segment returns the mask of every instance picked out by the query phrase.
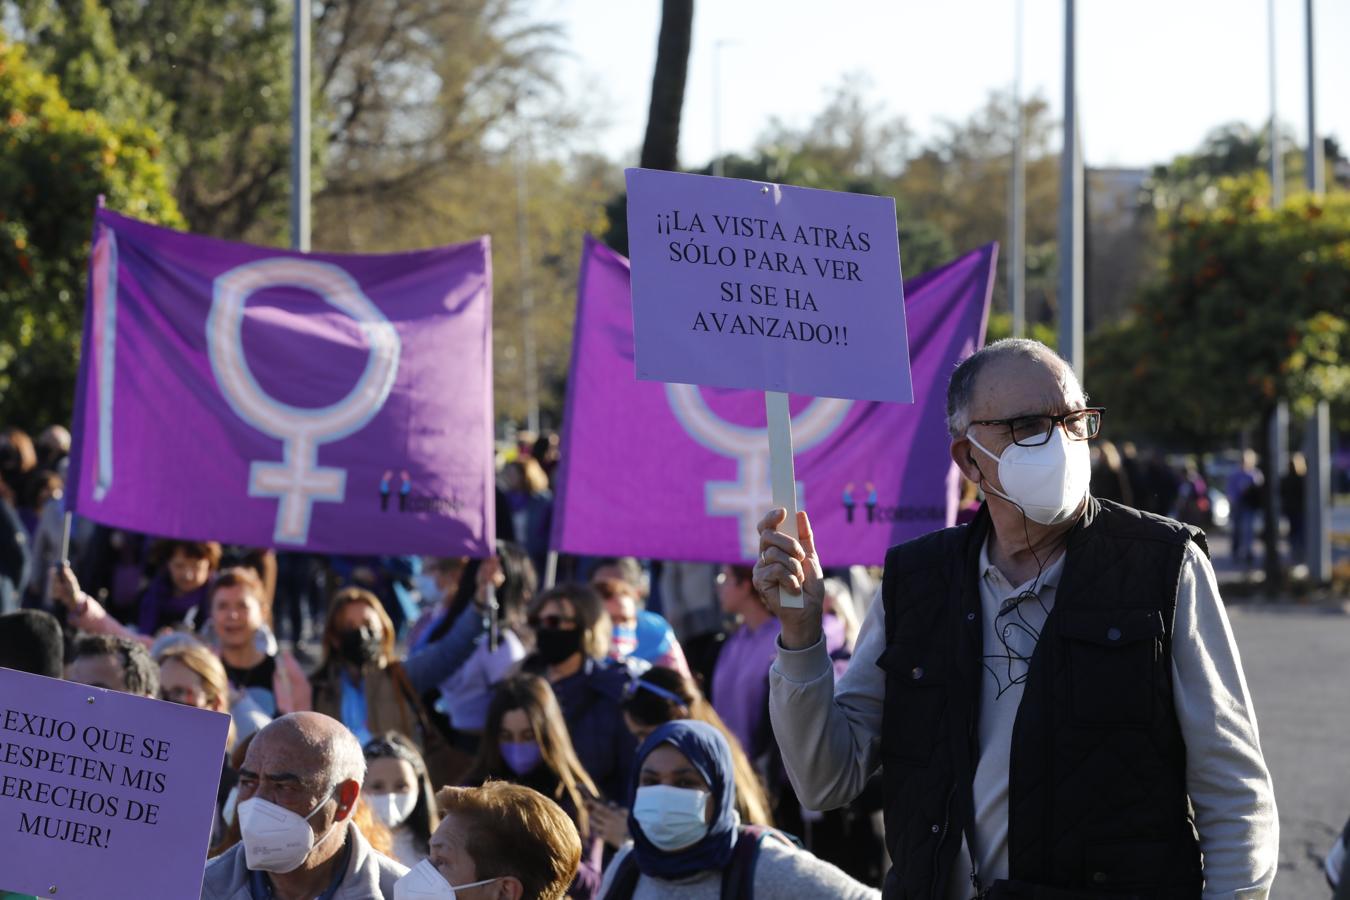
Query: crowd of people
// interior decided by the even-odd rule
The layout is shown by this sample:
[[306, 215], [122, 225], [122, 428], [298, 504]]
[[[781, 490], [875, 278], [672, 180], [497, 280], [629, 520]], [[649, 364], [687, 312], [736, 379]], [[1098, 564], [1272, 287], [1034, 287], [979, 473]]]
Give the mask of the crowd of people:
[[1140, 450], [1131, 442], [1116, 443], [1104, 439], [1092, 445], [1091, 487], [1092, 495], [1209, 530], [1226, 528], [1231, 536], [1231, 564], [1239, 571], [1248, 571], [1260, 565], [1257, 550], [1262, 518], [1267, 505], [1274, 501], [1289, 547], [1289, 562], [1295, 566], [1304, 559], [1307, 461], [1301, 451], [1290, 452], [1274, 496], [1268, 495], [1258, 453], [1250, 448], [1232, 452], [1227, 459], [1220, 457], [1207, 469], [1202, 458], [1191, 455], [1173, 461], [1151, 450]]
[[[76, 518], [65, 547], [63, 483], [70, 436], [55, 426], [35, 442], [11, 428], [0, 439], [0, 665], [230, 715], [220, 769], [201, 774], [219, 783], [202, 897], [607, 898], [680, 896], [760, 896], [875, 897], [886, 865], [875, 802], [821, 814], [802, 807], [791, 787], [767, 714], [779, 623], [757, 598], [748, 567], [564, 557], [559, 584], [543, 588], [557, 440], [522, 441], [500, 470], [495, 554], [489, 559], [328, 557], [135, 534]], [[835, 671], [846, 671], [861, 617], [852, 597], [871, 593], [869, 574], [860, 568], [837, 572], [827, 628]], [[847, 818], [847, 831], [819, 826]]]
[[[62, 429], [49, 429], [38, 443], [11, 429], [0, 447], [0, 665], [229, 715], [220, 768], [202, 772], [218, 786], [202, 893], [205, 900], [461, 898], [465, 900], [866, 897], [986, 898], [1267, 897], [1277, 868], [1279, 819], [1241, 662], [1197, 516], [1214, 515], [1198, 470], [1178, 479], [1163, 462], [1098, 440], [1106, 410], [1089, 405], [1070, 367], [1044, 345], [1014, 338], [982, 348], [953, 371], [946, 405], [951, 457], [968, 487], [958, 524], [891, 548], [883, 570], [827, 569], [804, 511], [788, 536], [781, 508], [764, 516], [754, 567], [548, 555], [556, 441], [521, 441], [501, 470], [494, 553], [488, 559], [323, 557], [133, 534], [78, 519], [65, 546]], [[1248, 553], [1260, 476], [1248, 453], [1230, 473], [1236, 554]], [[1344, 838], [1327, 861], [1330, 881], [1343, 884]], [[802, 597], [801, 607], [781, 604], [783, 589]]]

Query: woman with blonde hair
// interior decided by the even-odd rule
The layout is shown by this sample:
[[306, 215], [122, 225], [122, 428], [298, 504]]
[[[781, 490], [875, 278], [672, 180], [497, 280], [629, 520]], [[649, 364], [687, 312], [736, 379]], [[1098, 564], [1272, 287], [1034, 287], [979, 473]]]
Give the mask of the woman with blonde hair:
[[[163, 700], [228, 714], [230, 710], [230, 687], [224, 666], [214, 652], [193, 638], [184, 637], [165, 646], [153, 655], [160, 668], [160, 693]], [[235, 739], [235, 726], [232, 719], [227, 737], [226, 752], [231, 752]]]
[[[222, 663], [210, 649], [190, 637], [167, 646], [154, 656], [160, 670], [160, 695], [163, 700], [226, 714], [230, 713], [229, 683]], [[229, 763], [237, 732], [232, 718], [227, 735], [221, 774], [218, 784], [215, 813], [212, 830], [212, 843], [218, 841], [225, 831], [226, 824], [223, 813], [231, 791], [237, 783], [238, 775]]]
[[554, 800], [573, 820], [584, 844], [580, 869], [568, 895], [575, 900], [589, 900], [599, 887], [604, 844], [597, 836], [592, 838], [587, 805], [599, 796], [598, 789], [576, 755], [560, 706], [547, 681], [535, 675], [519, 674], [498, 683], [488, 710], [486, 726], [478, 754], [464, 784], [477, 787], [491, 780], [502, 780], [529, 787]]

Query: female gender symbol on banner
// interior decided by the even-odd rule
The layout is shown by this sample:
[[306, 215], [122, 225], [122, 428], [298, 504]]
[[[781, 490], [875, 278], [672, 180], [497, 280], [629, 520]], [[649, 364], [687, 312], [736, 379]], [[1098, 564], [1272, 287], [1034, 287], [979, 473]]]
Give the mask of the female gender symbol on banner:
[[[701, 445], [716, 453], [738, 460], [737, 480], [733, 482], [709, 482], [705, 485], [707, 513], [712, 516], [737, 517], [741, 551], [744, 559], [754, 559], [759, 553], [758, 521], [774, 504], [770, 481], [770, 457], [766, 429], [741, 426], [722, 419], [708, 406], [697, 385], [666, 383], [666, 393], [669, 404], [683, 430]], [[854, 401], [846, 399], [816, 398], [792, 420], [792, 432], [798, 453], [810, 449], [834, 433], [844, 420]], [[799, 505], [801, 484], [796, 483]]]
[[[280, 499], [274, 535], [278, 544], [301, 544], [307, 541], [313, 504], [320, 501], [341, 502], [345, 496], [346, 470], [317, 465], [318, 445], [344, 438], [362, 429], [383, 406], [393, 388], [402, 347], [396, 329], [346, 272], [331, 264], [299, 258], [278, 257], [236, 267], [215, 278], [213, 302], [207, 325], [210, 361], [215, 378], [235, 414], [265, 434], [283, 441], [283, 462], [252, 462], [247, 490], [252, 497], [274, 497]], [[295, 407], [276, 400], [262, 389], [249, 369], [242, 341], [242, 328], [247, 298], [261, 289], [287, 286], [310, 290], [357, 322], [369, 346], [367, 365], [355, 387], [345, 398], [331, 405], [312, 409]]]

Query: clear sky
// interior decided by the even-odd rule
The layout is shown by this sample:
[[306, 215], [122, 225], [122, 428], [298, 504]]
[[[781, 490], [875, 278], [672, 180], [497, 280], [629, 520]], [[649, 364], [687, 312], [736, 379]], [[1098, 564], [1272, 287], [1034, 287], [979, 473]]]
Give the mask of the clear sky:
[[[945, 120], [962, 121], [983, 104], [989, 92], [1013, 84], [1015, 0], [697, 0], [681, 139], [681, 163], [688, 166], [704, 165], [714, 153], [714, 69], [720, 61], [722, 151], [747, 150], [773, 116], [795, 125], [805, 124], [847, 74], [862, 73], [889, 113], [904, 115], [921, 140]], [[1092, 166], [1145, 166], [1194, 149], [1211, 128], [1236, 119], [1256, 126], [1270, 116], [1267, 0], [1078, 0], [1079, 109], [1086, 159]], [[645, 124], [660, 18], [660, 0], [539, 0], [538, 15], [562, 23], [572, 55], [562, 74], [570, 92], [605, 112], [609, 124], [594, 135], [595, 146], [615, 159], [635, 160]], [[1315, 0], [1318, 131], [1350, 144], [1350, 0]], [[1047, 97], [1057, 119], [1063, 110], [1063, 0], [1024, 0], [1023, 92]], [[1303, 141], [1306, 130], [1304, 0], [1274, 0], [1279, 116]]]

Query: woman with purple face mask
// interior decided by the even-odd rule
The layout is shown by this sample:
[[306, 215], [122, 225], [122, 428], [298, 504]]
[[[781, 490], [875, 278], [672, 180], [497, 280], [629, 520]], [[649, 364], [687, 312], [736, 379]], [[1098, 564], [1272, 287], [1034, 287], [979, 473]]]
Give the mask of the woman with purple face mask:
[[592, 900], [600, 884], [604, 841], [591, 834], [586, 802], [600, 797], [596, 786], [576, 756], [559, 704], [545, 678], [521, 673], [498, 683], [489, 706], [483, 737], [474, 764], [465, 779], [465, 786], [478, 786], [489, 780], [507, 781], [533, 789], [554, 800], [572, 818], [582, 839], [583, 853], [578, 874], [567, 895], [575, 900]]

